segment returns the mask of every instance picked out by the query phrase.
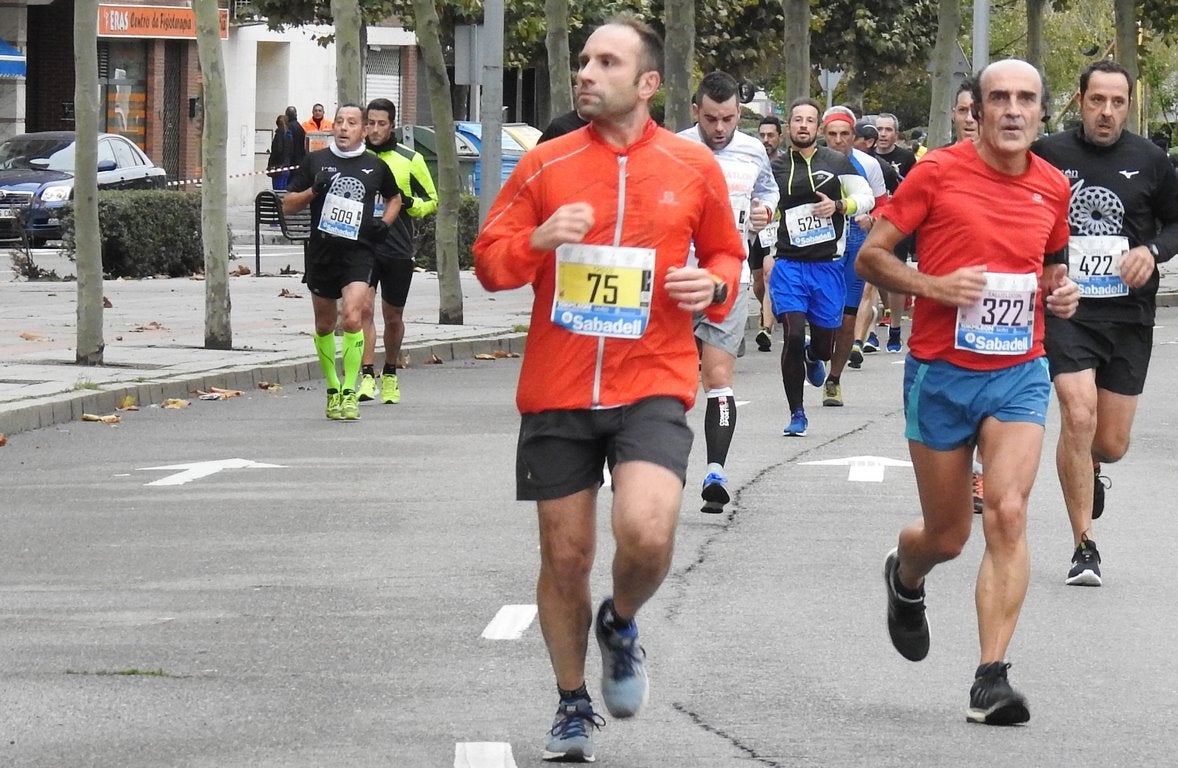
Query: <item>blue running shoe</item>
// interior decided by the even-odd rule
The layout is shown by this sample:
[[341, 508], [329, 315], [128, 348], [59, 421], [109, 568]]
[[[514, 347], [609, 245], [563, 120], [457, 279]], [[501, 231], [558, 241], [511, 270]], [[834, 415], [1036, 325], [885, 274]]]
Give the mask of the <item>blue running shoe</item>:
[[716, 514], [722, 513], [726, 504], [730, 501], [730, 495], [726, 487], [727, 479], [722, 472], [713, 470], [708, 473], [704, 479], [701, 496], [705, 503], [700, 512]]
[[874, 353], [879, 351], [879, 341], [878, 337], [874, 331], [870, 331], [862, 347], [862, 351], [865, 353]]
[[793, 412], [790, 422], [783, 432], [784, 436], [805, 436], [808, 425], [808, 420], [802, 407]]
[[900, 334], [897, 332], [893, 332], [889, 334], [889, 339], [886, 346], [887, 353], [899, 353], [902, 349], [902, 343]]
[[614, 629], [606, 625], [614, 618], [612, 598], [607, 598], [602, 602], [595, 621], [595, 634], [602, 656], [602, 693], [608, 712], [615, 718], [628, 718], [633, 716], [646, 704], [649, 688], [648, 679], [645, 667], [645, 652], [638, 640], [638, 630], [633, 618], [625, 628]]
[[594, 712], [589, 699], [561, 700], [542, 757], [545, 761], [577, 763], [587, 763], [595, 761], [592, 743], [592, 730], [604, 726], [606, 720]]
[[824, 361], [810, 359], [810, 349], [807, 344], [804, 354], [805, 368], [807, 381], [813, 386], [821, 388], [824, 384], [826, 379], [826, 369]]

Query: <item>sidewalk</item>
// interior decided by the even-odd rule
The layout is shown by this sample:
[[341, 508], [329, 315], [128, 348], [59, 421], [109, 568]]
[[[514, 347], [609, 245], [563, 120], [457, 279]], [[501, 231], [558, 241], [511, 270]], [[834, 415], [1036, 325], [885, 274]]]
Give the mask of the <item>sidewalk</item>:
[[[283, 244], [277, 233], [263, 232], [262, 274], [230, 278], [232, 351], [204, 350], [204, 281], [187, 278], [105, 282], [104, 293], [111, 306], [104, 310], [104, 366], [76, 366], [76, 282], [25, 282], [13, 275], [9, 249], [0, 249], [0, 434], [12, 434], [80, 419], [85, 414], [108, 415], [129, 395], [141, 408], [171, 398], [189, 398], [194, 390], [215, 387], [252, 391], [261, 381], [285, 385], [322, 379], [311, 341], [312, 317], [310, 298], [299, 274], [281, 275], [286, 268], [302, 269], [302, 247]], [[439, 300], [437, 274], [417, 273], [405, 311], [406, 331], [403, 349], [413, 367], [435, 357], [448, 362], [498, 350], [522, 353], [532, 296], [530, 288], [495, 294], [484, 291], [470, 272], [461, 274], [464, 325], [437, 325]], [[230, 262], [230, 271], [243, 266], [254, 270], [252, 208], [235, 208], [229, 213], [237, 259]], [[1158, 306], [1178, 306], [1178, 261], [1163, 264]], [[61, 276], [73, 275], [74, 265], [56, 251], [45, 249], [33, 253], [36, 264]]]
[[[302, 270], [302, 247], [267, 245], [263, 250], [261, 276], [230, 277], [232, 350], [204, 350], [205, 282], [187, 278], [104, 282], [104, 294], [110, 305], [103, 313], [104, 366], [76, 366], [76, 282], [26, 282], [13, 276], [9, 249], [0, 249], [0, 433], [6, 435], [80, 419], [83, 413], [102, 415], [114, 413], [117, 404], [130, 395], [141, 408], [174, 397], [191, 398], [193, 390], [217, 387], [252, 391], [261, 382], [289, 385], [302, 381], [321, 382], [322, 375], [312, 347], [312, 304], [300, 274], [281, 275], [286, 266]], [[433, 356], [448, 362], [498, 350], [521, 353], [533, 295], [528, 288], [493, 295], [483, 290], [470, 272], [461, 274], [464, 325], [438, 325], [439, 287], [436, 273], [416, 274], [404, 315], [407, 326], [403, 350], [411, 366], [421, 366]], [[234, 226], [236, 260], [230, 262], [230, 272], [242, 265], [254, 270], [252, 218], [247, 233]], [[74, 274], [74, 264], [54, 250], [34, 251], [35, 264], [64, 276]]]

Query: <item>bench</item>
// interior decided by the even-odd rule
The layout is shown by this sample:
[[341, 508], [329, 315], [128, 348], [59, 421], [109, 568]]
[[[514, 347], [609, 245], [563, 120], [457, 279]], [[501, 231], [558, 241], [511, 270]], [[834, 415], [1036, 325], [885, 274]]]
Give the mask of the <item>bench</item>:
[[263, 190], [255, 197], [255, 276], [261, 272], [260, 259], [261, 229], [263, 225], [269, 227], [278, 226], [283, 237], [293, 242], [302, 242], [305, 248], [312, 232], [310, 207], [293, 214], [284, 214], [282, 202], [283, 194], [270, 190]]

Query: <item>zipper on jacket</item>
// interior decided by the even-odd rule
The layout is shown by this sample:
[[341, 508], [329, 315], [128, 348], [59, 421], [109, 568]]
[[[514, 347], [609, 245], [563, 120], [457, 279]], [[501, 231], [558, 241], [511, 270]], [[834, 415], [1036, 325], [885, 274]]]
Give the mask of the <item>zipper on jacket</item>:
[[[625, 207], [626, 179], [626, 171], [627, 155], [619, 155], [618, 162], [619, 186], [617, 204], [617, 221], [613, 240], [613, 244], [616, 248], [621, 245]], [[604, 357], [605, 337], [601, 336], [598, 340], [592, 399], [592, 408], [601, 408], [601, 387]]]

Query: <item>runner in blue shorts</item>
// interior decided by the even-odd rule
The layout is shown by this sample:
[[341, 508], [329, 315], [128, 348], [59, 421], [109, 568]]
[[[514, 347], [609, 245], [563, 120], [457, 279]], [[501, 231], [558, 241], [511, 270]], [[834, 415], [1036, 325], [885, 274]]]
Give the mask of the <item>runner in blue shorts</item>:
[[[904, 658], [918, 662], [929, 652], [930, 632], [925, 610], [924, 579], [936, 566], [960, 555], [973, 525], [971, 482], [974, 444], [986, 458], [986, 491], [983, 510], [985, 548], [974, 591], [980, 651], [966, 715], [969, 722], [998, 725], [1022, 723], [1030, 719], [1028, 700], [1009, 684], [1007, 654], [1027, 590], [1030, 569], [1026, 533], [1027, 504], [1040, 459], [1050, 387], [1043, 344], [1045, 313], [1070, 318], [1078, 304], [1078, 288], [1067, 276], [1069, 182], [1061, 173], [1028, 151], [1043, 117], [1043, 85], [1039, 71], [1024, 61], [1004, 60], [985, 67], [973, 88], [980, 138], [931, 152], [914, 167], [874, 225], [858, 256], [858, 273], [884, 290], [917, 295], [905, 373], [906, 430], [923, 516], [905, 527], [884, 565], [888, 629], [892, 644]], [[894, 250], [904, 237], [918, 233], [919, 260], [916, 271], [896, 258]]]

